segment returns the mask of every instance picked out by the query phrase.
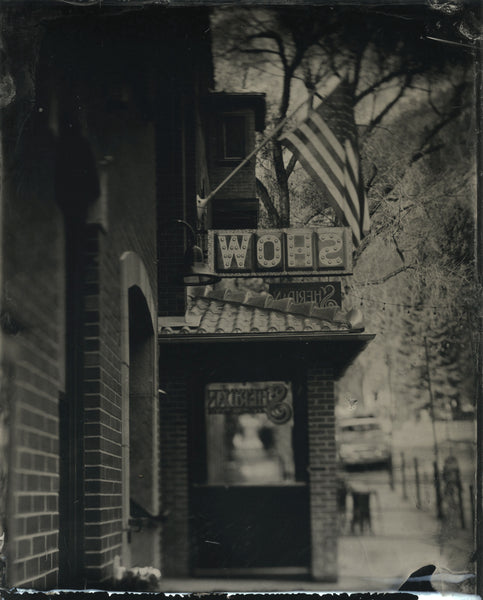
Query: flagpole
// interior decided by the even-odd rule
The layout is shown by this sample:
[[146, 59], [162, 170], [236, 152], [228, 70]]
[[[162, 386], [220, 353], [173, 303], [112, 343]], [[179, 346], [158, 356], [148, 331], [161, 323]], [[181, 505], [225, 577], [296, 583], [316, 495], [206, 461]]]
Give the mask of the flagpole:
[[[214, 190], [210, 192], [206, 198], [197, 197], [197, 207], [201, 209], [205, 207], [212, 198], [245, 166], [260, 150], [266, 146], [283, 127], [286, 123], [289, 117], [287, 115], [264, 140], [238, 164], [236, 168], [228, 174], [228, 175]], [[310, 98], [303, 101], [293, 112], [290, 116], [291, 117], [297, 113], [309, 100]]]
[[[204, 209], [212, 198], [246, 165], [261, 149], [265, 147], [284, 126], [289, 118], [287, 115], [275, 128], [265, 140], [243, 159], [241, 163], [231, 172], [228, 175], [214, 190], [210, 192], [206, 198], [197, 197], [197, 209]], [[291, 118], [306, 104], [310, 101], [311, 97], [310, 95], [309, 97], [296, 107], [296, 109], [291, 113], [290, 118]], [[336, 76], [333, 77], [340, 81], [340, 77]]]

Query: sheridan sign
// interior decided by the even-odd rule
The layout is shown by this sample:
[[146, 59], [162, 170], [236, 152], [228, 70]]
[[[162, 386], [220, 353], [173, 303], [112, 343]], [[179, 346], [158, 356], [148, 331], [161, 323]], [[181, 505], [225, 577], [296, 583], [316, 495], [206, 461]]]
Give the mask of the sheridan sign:
[[317, 276], [324, 274], [350, 274], [352, 267], [352, 245], [350, 228], [328, 228], [281, 229], [269, 230], [209, 230], [208, 245], [208, 261], [210, 268], [220, 276], [233, 277], [274, 276], [290, 275]]
[[269, 293], [273, 296], [275, 300], [286, 298], [292, 299], [295, 304], [299, 304], [309, 302], [315, 302], [320, 308], [341, 308], [342, 302], [341, 284], [338, 280], [328, 282], [316, 282], [318, 283], [299, 282], [286, 284], [270, 283], [269, 288]]
[[273, 381], [265, 382], [210, 383], [205, 386], [205, 406], [207, 415], [258, 413], [265, 413], [271, 421], [277, 424], [283, 424], [292, 417], [292, 394], [290, 382]]

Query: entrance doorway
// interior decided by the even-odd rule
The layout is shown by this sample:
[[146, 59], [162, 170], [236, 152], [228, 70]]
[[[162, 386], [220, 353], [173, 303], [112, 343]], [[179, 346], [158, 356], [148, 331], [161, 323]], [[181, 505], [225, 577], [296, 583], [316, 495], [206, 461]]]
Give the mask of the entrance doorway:
[[196, 464], [191, 493], [194, 550], [193, 555], [195, 575], [241, 575], [294, 576], [307, 574], [310, 559], [309, 514], [309, 497], [306, 479], [306, 456], [303, 432], [305, 425], [303, 404], [291, 381], [278, 380], [258, 381], [247, 382], [227, 381], [214, 381], [203, 384], [197, 404], [198, 414], [194, 421], [194, 439], [203, 440], [198, 449], [201, 457]]
[[154, 517], [157, 513], [158, 497], [155, 454], [157, 450], [156, 414], [154, 333], [150, 312], [144, 295], [138, 286], [131, 286], [128, 293], [129, 327], [129, 408], [126, 412], [129, 420], [125, 425], [128, 429], [128, 465], [129, 515], [129, 533], [128, 540], [130, 561], [133, 566], [157, 566], [159, 562], [159, 531]]

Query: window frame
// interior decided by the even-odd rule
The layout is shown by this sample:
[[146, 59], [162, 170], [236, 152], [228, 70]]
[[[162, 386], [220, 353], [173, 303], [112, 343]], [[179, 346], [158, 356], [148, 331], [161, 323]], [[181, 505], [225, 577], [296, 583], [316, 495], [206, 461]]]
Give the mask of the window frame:
[[[241, 163], [246, 157], [250, 151], [249, 134], [249, 115], [248, 111], [226, 111], [221, 113], [218, 129], [218, 147], [217, 158], [219, 163], [226, 164], [234, 164]], [[243, 156], [227, 156], [227, 143], [226, 120], [231, 117], [238, 117], [243, 119], [243, 125], [242, 129], [243, 133]]]

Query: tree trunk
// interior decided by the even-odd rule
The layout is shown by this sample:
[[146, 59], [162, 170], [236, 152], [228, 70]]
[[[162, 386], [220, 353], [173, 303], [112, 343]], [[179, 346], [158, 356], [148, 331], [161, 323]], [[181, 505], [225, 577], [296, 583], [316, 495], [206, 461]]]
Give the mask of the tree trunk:
[[258, 195], [264, 206], [267, 212], [269, 220], [271, 226], [276, 228], [281, 226], [280, 223], [280, 218], [279, 214], [271, 197], [267, 189], [262, 181], [261, 182], [257, 177], [256, 182], [256, 187]]
[[286, 172], [283, 161], [283, 152], [280, 143], [275, 141], [273, 144], [273, 158], [276, 176], [279, 192], [279, 217], [280, 227], [290, 227], [290, 202], [287, 173]]

